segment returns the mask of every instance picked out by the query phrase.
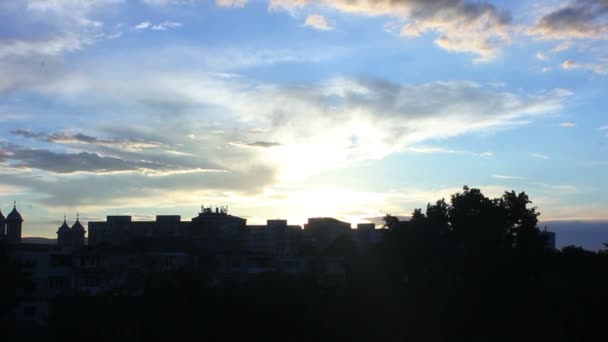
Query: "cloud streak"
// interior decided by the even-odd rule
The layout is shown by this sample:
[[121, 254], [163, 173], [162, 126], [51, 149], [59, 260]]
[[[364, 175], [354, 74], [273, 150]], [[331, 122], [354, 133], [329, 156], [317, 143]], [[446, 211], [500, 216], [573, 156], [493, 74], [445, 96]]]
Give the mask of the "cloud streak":
[[144, 149], [164, 146], [160, 142], [148, 141], [141, 139], [104, 139], [80, 133], [76, 133], [58, 132], [54, 133], [34, 132], [22, 129], [11, 130], [11, 134], [29, 138], [36, 139], [40, 141], [52, 143], [69, 144], [87, 144], [107, 147], [129, 151], [141, 151]]

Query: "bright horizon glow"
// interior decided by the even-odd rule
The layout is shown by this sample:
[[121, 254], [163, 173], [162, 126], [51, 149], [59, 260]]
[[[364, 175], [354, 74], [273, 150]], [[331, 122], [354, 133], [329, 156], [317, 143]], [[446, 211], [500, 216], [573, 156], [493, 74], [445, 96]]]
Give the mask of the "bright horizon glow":
[[[376, 220], [388, 213], [402, 216], [461, 190], [463, 185], [479, 188], [488, 197], [498, 197], [505, 191], [526, 191], [544, 220], [608, 220], [608, 97], [608, 42], [605, 38], [608, 8], [603, 2], [535, 1], [441, 1], [357, 1], [243, 0], [239, 1], [9, 0], [0, 2], [0, 209], [6, 216], [14, 200], [25, 219], [23, 236], [53, 237], [65, 213], [70, 219], [79, 212], [83, 221], [102, 220], [108, 215], [133, 215], [144, 218], [160, 214], [180, 214], [184, 220], [194, 217], [201, 204], [228, 205], [232, 215], [245, 217], [251, 225], [278, 218], [301, 225], [310, 217], [331, 216], [354, 224]], [[564, 7], [572, 13], [590, 13], [594, 15], [563, 16]]]

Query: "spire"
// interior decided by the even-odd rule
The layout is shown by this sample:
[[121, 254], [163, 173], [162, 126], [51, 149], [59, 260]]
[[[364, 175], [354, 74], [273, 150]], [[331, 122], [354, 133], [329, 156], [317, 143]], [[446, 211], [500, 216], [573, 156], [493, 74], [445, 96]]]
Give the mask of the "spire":
[[16, 201], [14, 201], [14, 207], [12, 211], [7, 215], [6, 220], [8, 222], [13, 221], [17, 221], [21, 222], [23, 221], [22, 217], [16, 208]]
[[57, 234], [61, 234], [66, 232], [69, 231], [69, 227], [67, 223], [66, 215], [64, 213], [64, 219], [63, 223], [59, 228], [57, 232]]
[[77, 213], [77, 217], [76, 221], [73, 225], [71, 229], [71, 231], [75, 231], [74, 232], [78, 231], [85, 232], [85, 228], [83, 226], [79, 221], [79, 213]]

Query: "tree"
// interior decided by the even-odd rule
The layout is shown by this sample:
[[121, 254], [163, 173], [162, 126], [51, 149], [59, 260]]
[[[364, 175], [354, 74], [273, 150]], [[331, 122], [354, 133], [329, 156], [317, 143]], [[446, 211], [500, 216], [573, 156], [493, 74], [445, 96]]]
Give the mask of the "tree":
[[464, 186], [462, 193], [457, 193], [451, 196], [451, 205], [448, 210], [452, 234], [460, 247], [468, 249], [488, 249], [509, 247], [510, 242], [504, 210], [498, 204], [498, 200], [492, 200], [482, 194], [479, 189], [471, 188]]
[[517, 194], [513, 191], [510, 192], [506, 191], [500, 199], [499, 204], [506, 216], [506, 223], [508, 227], [513, 246], [518, 249], [528, 251], [542, 249], [544, 244], [540, 235], [540, 231], [537, 226], [539, 213], [536, 212], [536, 207], [528, 208], [528, 204], [532, 203], [524, 192]]

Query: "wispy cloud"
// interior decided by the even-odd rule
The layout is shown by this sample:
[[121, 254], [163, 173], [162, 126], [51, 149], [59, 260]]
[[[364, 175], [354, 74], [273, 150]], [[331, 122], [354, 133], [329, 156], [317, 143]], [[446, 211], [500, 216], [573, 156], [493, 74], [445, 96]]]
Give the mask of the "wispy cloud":
[[312, 27], [318, 30], [322, 30], [326, 31], [333, 30], [334, 28], [327, 20], [324, 16], [316, 14], [314, 15], [309, 15], [306, 19], [303, 25], [306, 26]]
[[8, 162], [11, 167], [19, 169], [37, 169], [61, 174], [82, 172], [101, 173], [109, 173], [125, 171], [142, 171], [147, 170], [156, 171], [183, 170], [184, 168], [155, 162], [127, 160], [110, 156], [105, 156], [94, 153], [83, 152], [77, 153], [63, 153], [40, 149], [34, 149], [24, 148], [14, 145], [4, 143], [0, 143], [0, 147], [3, 152], [0, 156], [0, 161]]
[[535, 158], [547, 160], [551, 158], [549, 156], [537, 153], [529, 153], [529, 156]]
[[164, 21], [160, 23], [152, 26], [151, 29], [153, 30], [157, 30], [164, 31], [168, 29], [173, 29], [181, 27], [183, 25], [179, 22], [171, 21]]
[[589, 70], [597, 74], [604, 75], [608, 75], [608, 59], [601, 59], [595, 63], [579, 63], [573, 60], [567, 60], [561, 64], [562, 68], [567, 70], [570, 69], [578, 69]]
[[137, 30], [142, 30], [147, 29], [151, 25], [149, 21], [143, 21], [145, 22], [141, 22], [134, 26], [134, 29]]
[[216, 0], [216, 5], [220, 6], [221, 7], [239, 7], [241, 8], [245, 6], [248, 2], [248, 0]]
[[545, 60], [549, 57], [546, 54], [539, 52], [536, 53], [536, 58], [539, 60]]
[[526, 179], [526, 177], [516, 176], [505, 175], [497, 174], [493, 174], [492, 176], [493, 178], [502, 179]]
[[469, 151], [459, 150], [448, 149], [440, 147], [426, 146], [412, 146], [407, 148], [407, 150], [413, 152], [417, 153], [430, 154], [440, 153], [457, 154], [466, 154], [481, 157], [490, 157], [494, 155], [492, 151], [487, 151], [479, 153]]
[[264, 148], [269, 148], [276, 147], [284, 145], [280, 143], [275, 141], [256, 141], [254, 142], [247, 143], [239, 142], [230, 142], [231, 145], [241, 147]]
[[566, 127], [575, 127], [576, 125], [576, 123], [570, 122], [564, 122], [559, 124], [561, 125], [559, 126]]
[[16, 129], [11, 131], [12, 134], [28, 138], [33, 138], [45, 142], [67, 144], [88, 144], [116, 148], [131, 151], [140, 151], [147, 148], [159, 147], [163, 145], [160, 142], [148, 141], [141, 139], [108, 139], [100, 138], [80, 133], [54, 132], [56, 133], [33, 132], [29, 130], [21, 129]]

